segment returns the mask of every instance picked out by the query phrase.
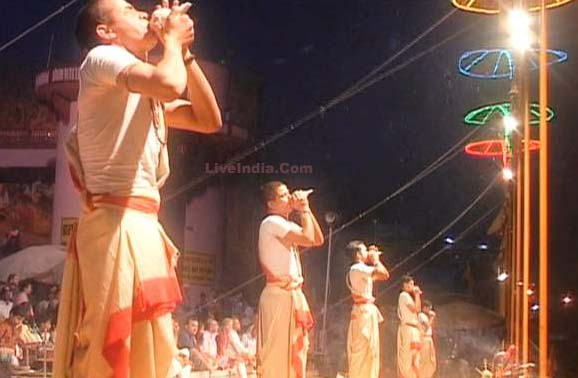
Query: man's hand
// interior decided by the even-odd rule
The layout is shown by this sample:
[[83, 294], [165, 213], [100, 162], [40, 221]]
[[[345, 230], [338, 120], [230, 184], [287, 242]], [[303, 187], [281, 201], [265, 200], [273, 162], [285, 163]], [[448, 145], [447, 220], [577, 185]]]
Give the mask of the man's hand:
[[283, 239], [284, 242], [294, 244], [305, 247], [311, 247], [320, 246], [324, 241], [323, 234], [316, 219], [309, 206], [308, 196], [314, 191], [310, 189], [308, 190], [297, 190], [292, 193], [289, 202], [292, 210], [295, 211], [300, 212], [301, 218], [301, 227], [298, 231], [294, 230], [289, 231]]
[[292, 208], [296, 211], [303, 212], [310, 211], [309, 207], [308, 196], [314, 191], [311, 189], [307, 190], [297, 190], [292, 193], [291, 198], [291, 202]]
[[376, 250], [377, 251], [369, 251], [368, 255], [368, 259], [370, 263], [370, 264], [375, 265], [380, 261], [379, 257], [381, 253], [380, 252]]
[[193, 43], [194, 39], [194, 23], [187, 13], [193, 4], [187, 2], [180, 5], [179, 0], [174, 0], [172, 7], [169, 7], [169, 0], [163, 0], [161, 5], [157, 5], [156, 9], [151, 16], [150, 24], [150, 28], [155, 31], [160, 41], [164, 46], [168, 43], [174, 43], [185, 49]]
[[376, 265], [379, 261], [380, 263], [379, 257], [382, 253], [376, 245], [370, 245], [368, 248], [368, 263], [372, 265]]

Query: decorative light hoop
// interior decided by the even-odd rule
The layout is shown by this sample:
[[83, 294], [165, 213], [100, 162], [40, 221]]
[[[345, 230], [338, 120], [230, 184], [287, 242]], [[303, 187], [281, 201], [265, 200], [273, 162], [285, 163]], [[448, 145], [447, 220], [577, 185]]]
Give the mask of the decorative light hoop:
[[[491, 122], [497, 115], [502, 118], [511, 114], [511, 105], [508, 101], [502, 103], [491, 104], [478, 108], [474, 109], [468, 112], [464, 118], [463, 122], [467, 125], [478, 127], [484, 126]], [[530, 125], [539, 126], [540, 110], [539, 103], [530, 103]], [[551, 122], [555, 117], [555, 113], [553, 109], [547, 106], [547, 122]]]
[[[500, 4], [504, 0], [451, 0], [452, 4], [457, 8], [464, 11], [482, 14], [494, 15], [500, 13]], [[565, 5], [573, 1], [574, 0], [546, 0], [546, 9], [550, 9]], [[541, 0], [529, 0], [528, 11], [533, 12], [541, 10]]]
[[[515, 68], [514, 59], [510, 50], [506, 49], [480, 49], [465, 52], [460, 58], [458, 64], [459, 72], [465, 76], [482, 79], [513, 79]], [[548, 49], [547, 51], [548, 61], [548, 65], [551, 65], [564, 62], [568, 59], [568, 55], [565, 51]], [[535, 56], [532, 53], [529, 57], [529, 67], [532, 71], [538, 69], [539, 65]], [[532, 52], [536, 53], [539, 51], [533, 48]]]
[[[494, 158], [508, 156], [506, 157], [511, 157], [511, 153], [508, 149], [504, 140], [502, 139], [495, 139], [493, 140], [485, 140], [473, 142], [466, 145], [465, 149], [465, 153], [469, 155], [478, 157], [487, 158]], [[535, 151], [539, 150], [540, 144], [538, 140], [530, 140], [530, 151]]]

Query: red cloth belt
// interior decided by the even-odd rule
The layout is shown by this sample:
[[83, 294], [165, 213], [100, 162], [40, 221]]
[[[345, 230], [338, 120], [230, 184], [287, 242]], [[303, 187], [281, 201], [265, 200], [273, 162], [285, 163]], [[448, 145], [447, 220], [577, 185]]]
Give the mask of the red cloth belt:
[[375, 302], [375, 298], [367, 298], [359, 295], [353, 294], [352, 293], [352, 297], [354, 304], [374, 304]]
[[154, 215], [158, 214], [160, 207], [160, 203], [156, 200], [145, 197], [119, 196], [111, 195], [89, 195], [87, 197], [88, 207], [92, 210], [102, 205], [110, 205], [124, 209], [129, 209], [138, 211], [146, 214], [150, 214]]

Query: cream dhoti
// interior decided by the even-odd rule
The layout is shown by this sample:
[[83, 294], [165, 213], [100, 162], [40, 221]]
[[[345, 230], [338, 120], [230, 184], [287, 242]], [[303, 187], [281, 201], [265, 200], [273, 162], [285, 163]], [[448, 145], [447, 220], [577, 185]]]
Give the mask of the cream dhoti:
[[419, 353], [419, 357], [418, 378], [429, 378], [433, 377], [437, 367], [437, 363], [434, 343], [432, 336], [422, 336], [422, 342], [421, 347]]
[[258, 360], [258, 376], [264, 378], [304, 378], [306, 374], [307, 353], [309, 345], [308, 332], [313, 327], [313, 319], [306, 299], [303, 293], [299, 282], [287, 285], [280, 282], [268, 282], [261, 295], [259, 305], [259, 315], [257, 352]]
[[383, 321], [383, 318], [377, 307], [372, 303], [355, 303], [352, 309], [347, 338], [347, 350], [349, 373], [349, 378], [378, 378], [380, 369], [380, 352], [379, 323]]
[[398, 348], [397, 363], [398, 361], [398, 373], [400, 378], [418, 378], [419, 362], [419, 350], [421, 346], [421, 338], [419, 330], [416, 325], [404, 323], [399, 325], [397, 338]]
[[71, 240], [65, 269], [59, 313], [54, 370], [54, 377], [95, 378], [105, 377], [124, 378], [166, 378], [169, 374], [170, 363], [176, 351], [170, 314], [181, 300], [181, 295], [174, 269], [177, 255], [177, 251], [157, 221], [158, 202], [147, 198], [96, 196], [90, 200], [89, 209], [80, 219], [75, 237]]

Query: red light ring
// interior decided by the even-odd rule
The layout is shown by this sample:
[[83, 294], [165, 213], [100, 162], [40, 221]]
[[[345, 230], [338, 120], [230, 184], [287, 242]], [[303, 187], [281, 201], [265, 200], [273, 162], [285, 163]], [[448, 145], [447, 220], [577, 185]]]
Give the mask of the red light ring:
[[[473, 142], [465, 146], [465, 150], [466, 154], [473, 156], [486, 158], [495, 157], [503, 157], [506, 151], [506, 147], [503, 139], [498, 139], [496, 140], [486, 140]], [[539, 150], [540, 144], [538, 140], [530, 140], [530, 151], [535, 151]], [[511, 157], [511, 153], [507, 152], [507, 156]]]

